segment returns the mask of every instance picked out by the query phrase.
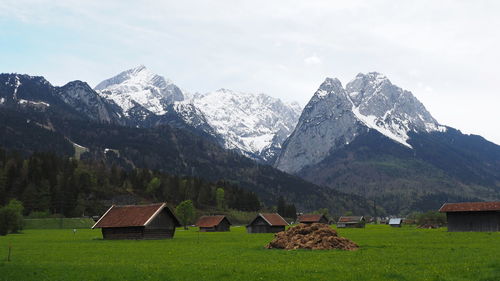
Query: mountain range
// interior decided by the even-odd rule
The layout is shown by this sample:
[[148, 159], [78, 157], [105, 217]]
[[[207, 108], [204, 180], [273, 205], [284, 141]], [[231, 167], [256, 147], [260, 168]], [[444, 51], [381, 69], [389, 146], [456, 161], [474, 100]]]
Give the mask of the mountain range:
[[82, 156], [132, 168], [143, 167], [199, 176], [211, 180], [228, 179], [256, 192], [269, 204], [280, 195], [308, 211], [326, 206], [333, 210], [351, 210], [369, 213], [397, 214], [434, 209], [445, 201], [496, 200], [500, 199], [500, 147], [479, 136], [466, 135], [457, 130], [438, 123], [412, 93], [392, 84], [384, 75], [374, 72], [359, 74], [344, 87], [338, 79], [326, 78], [303, 109], [296, 103], [288, 103], [264, 94], [252, 94], [223, 89], [207, 93], [189, 93], [162, 76], [156, 75], [142, 65], [100, 82], [93, 90], [86, 82], [72, 81], [61, 87], [54, 87], [42, 77], [16, 74], [0, 74], [0, 113], [4, 121], [1, 128], [4, 133], [0, 145], [25, 152], [44, 150], [57, 151], [65, 155], [75, 155], [75, 151], [83, 152]]
[[298, 119], [301, 109], [297, 103], [286, 104], [280, 100], [264, 94], [258, 94], [244, 93], [223, 89], [203, 94], [197, 93], [193, 95], [175, 85], [172, 81], [153, 73], [143, 66], [139, 66], [121, 73], [100, 83], [94, 88], [100, 96], [117, 105], [120, 109], [119, 115], [128, 123], [143, 127], [154, 126], [170, 122], [172, 118], [180, 120], [188, 127], [192, 127], [213, 136], [224, 147], [238, 152], [255, 160], [263, 162], [273, 160], [280, 148], [281, 144], [292, 131]]

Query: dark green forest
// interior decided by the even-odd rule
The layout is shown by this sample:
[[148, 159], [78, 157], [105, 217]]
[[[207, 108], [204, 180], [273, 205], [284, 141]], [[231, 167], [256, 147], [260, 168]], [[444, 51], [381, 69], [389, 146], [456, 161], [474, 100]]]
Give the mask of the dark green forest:
[[172, 206], [184, 200], [192, 200], [198, 209], [215, 209], [217, 204], [216, 199], [216, 189], [221, 187], [224, 191], [224, 201], [227, 208], [243, 211], [258, 211], [261, 207], [261, 203], [255, 193], [243, 189], [231, 183], [224, 181], [210, 182], [194, 177], [182, 177], [140, 168], [126, 170], [114, 165], [108, 166], [101, 161], [81, 161], [67, 157], [63, 157], [47, 152], [34, 153], [28, 157], [21, 154], [0, 149], [0, 205], [5, 205], [12, 199], [18, 199], [23, 203], [25, 216], [36, 212], [45, 212], [49, 214], [59, 214], [67, 217], [99, 215], [112, 204], [131, 204], [166, 201]]

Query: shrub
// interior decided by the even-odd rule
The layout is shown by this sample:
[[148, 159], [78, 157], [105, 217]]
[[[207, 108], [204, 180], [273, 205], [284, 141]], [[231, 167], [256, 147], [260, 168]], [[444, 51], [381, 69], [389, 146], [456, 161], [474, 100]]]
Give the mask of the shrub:
[[17, 225], [18, 215], [14, 209], [4, 207], [0, 209], [0, 235], [5, 236], [3, 235], [7, 235], [10, 232], [15, 232], [19, 229]]
[[0, 209], [0, 235], [7, 235], [9, 232], [16, 233], [23, 229], [23, 219], [22, 215], [23, 207], [20, 201], [14, 199], [9, 202], [9, 204], [1, 208]]

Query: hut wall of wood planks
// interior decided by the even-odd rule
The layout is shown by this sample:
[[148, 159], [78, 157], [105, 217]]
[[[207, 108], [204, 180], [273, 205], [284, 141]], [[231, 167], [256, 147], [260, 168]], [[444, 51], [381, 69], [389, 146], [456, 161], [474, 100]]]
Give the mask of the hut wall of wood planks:
[[466, 232], [470, 231], [475, 232], [495, 232], [500, 231], [500, 202], [468, 202], [464, 203], [446, 203], [441, 207], [439, 211], [445, 213], [447, 217], [448, 231], [453, 232]]
[[231, 224], [228, 218], [223, 215], [217, 215], [215, 216], [203, 216], [199, 218], [196, 224], [199, 228], [200, 233], [201, 232], [219, 232], [230, 231], [230, 226]]
[[286, 230], [284, 229], [288, 224], [279, 214], [275, 213], [260, 213], [248, 224], [246, 228], [248, 233], [275, 233]]

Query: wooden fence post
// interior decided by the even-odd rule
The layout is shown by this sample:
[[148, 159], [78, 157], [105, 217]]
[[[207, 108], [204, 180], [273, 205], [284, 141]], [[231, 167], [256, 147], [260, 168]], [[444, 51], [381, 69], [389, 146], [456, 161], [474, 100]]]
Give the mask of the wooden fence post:
[[8, 249], [8, 254], [7, 261], [10, 262], [11, 260], [11, 251], [12, 247], [11, 244], [9, 244]]

